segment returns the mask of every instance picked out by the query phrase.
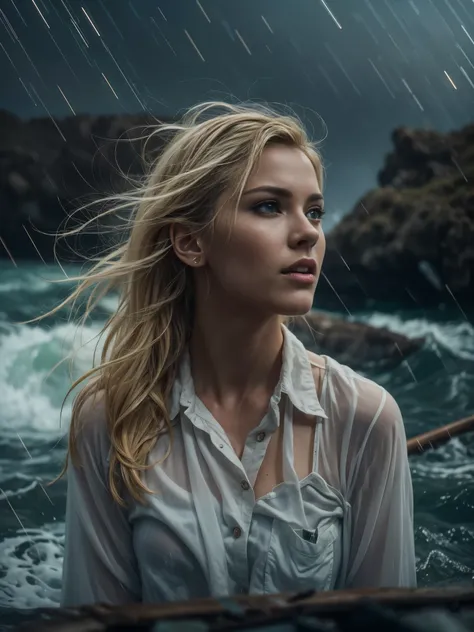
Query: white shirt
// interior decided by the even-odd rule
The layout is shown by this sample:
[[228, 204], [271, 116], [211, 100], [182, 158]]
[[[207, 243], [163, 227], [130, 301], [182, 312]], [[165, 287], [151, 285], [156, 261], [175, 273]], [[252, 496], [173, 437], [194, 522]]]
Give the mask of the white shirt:
[[[225, 432], [194, 392], [188, 352], [184, 354], [170, 400], [170, 414], [174, 425], [171, 456], [143, 474], [145, 485], [159, 493], [146, 496], [145, 506], [132, 500], [125, 510], [112, 500], [107, 483], [109, 449], [103, 404], [95, 402], [83, 416], [84, 429], [79, 437], [82, 468], [69, 467], [62, 606], [90, 603], [160, 602], [246, 593], [268, 593], [309, 589], [330, 590], [339, 588], [416, 586], [413, 520], [413, 497], [404, 426], [398, 406], [385, 389], [326, 356], [326, 370], [320, 402], [307, 350], [284, 325], [283, 370], [264, 419], [249, 435], [240, 461]], [[284, 398], [283, 432], [283, 482], [256, 501], [253, 486], [273, 431], [280, 425], [280, 399]], [[293, 465], [293, 409], [314, 416], [316, 424], [313, 471], [300, 481]], [[151, 462], [163, 458], [169, 446], [169, 437], [163, 436], [150, 455]]]

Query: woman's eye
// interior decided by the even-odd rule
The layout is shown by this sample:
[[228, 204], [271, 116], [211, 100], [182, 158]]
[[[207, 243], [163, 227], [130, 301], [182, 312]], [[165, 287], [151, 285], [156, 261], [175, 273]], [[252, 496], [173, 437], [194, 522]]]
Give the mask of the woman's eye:
[[[253, 206], [252, 209], [260, 213], [265, 214], [273, 214], [281, 210], [278, 201], [272, 200], [261, 202]], [[317, 207], [312, 209], [308, 210], [306, 214], [311, 221], [316, 221], [321, 220], [325, 213], [324, 209], [320, 207]]]
[[277, 201], [271, 200], [270, 201], [266, 201], [256, 204], [253, 208], [254, 210], [267, 214], [269, 211], [269, 213], [273, 213], [279, 210]]
[[324, 209], [320, 207], [316, 207], [318, 208], [311, 209], [308, 211], [308, 215], [314, 215], [309, 219], [314, 220], [321, 220], [323, 217], [325, 213]]

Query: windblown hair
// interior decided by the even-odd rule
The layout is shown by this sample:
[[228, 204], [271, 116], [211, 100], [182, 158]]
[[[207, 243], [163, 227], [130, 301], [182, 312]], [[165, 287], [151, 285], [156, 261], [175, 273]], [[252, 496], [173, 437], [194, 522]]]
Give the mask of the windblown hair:
[[[232, 105], [221, 102], [207, 102], [188, 109], [180, 123], [160, 124], [151, 130], [150, 136], [166, 134], [168, 141], [141, 184], [128, 193], [108, 197], [100, 202], [108, 205], [107, 210], [100, 210], [99, 217], [115, 212], [129, 212], [126, 240], [98, 258], [85, 274], [71, 278], [79, 283], [69, 297], [41, 319], [52, 314], [90, 291], [82, 320], [83, 324], [100, 300], [111, 291], [119, 291], [119, 304], [100, 332], [105, 338], [99, 364], [74, 381], [64, 399], [81, 383], [88, 380], [74, 399], [66, 463], [58, 478], [66, 472], [69, 456], [74, 464], [79, 464], [78, 443], [81, 410], [89, 398], [100, 393], [104, 402], [111, 448], [109, 467], [109, 487], [115, 500], [123, 505], [125, 488], [135, 500], [143, 502], [144, 493], [152, 493], [143, 482], [141, 472], [155, 465], [148, 458], [159, 436], [172, 430], [168, 407], [169, 398], [181, 356], [189, 340], [193, 323], [193, 272], [174, 253], [170, 237], [170, 227], [179, 224], [195, 235], [211, 229], [223, 205], [217, 202], [222, 198], [239, 200], [249, 176], [267, 145], [278, 143], [299, 148], [310, 158], [322, 188], [323, 170], [319, 154], [297, 117], [279, 113], [263, 106]], [[94, 219], [63, 236], [69, 236], [89, 225]]]

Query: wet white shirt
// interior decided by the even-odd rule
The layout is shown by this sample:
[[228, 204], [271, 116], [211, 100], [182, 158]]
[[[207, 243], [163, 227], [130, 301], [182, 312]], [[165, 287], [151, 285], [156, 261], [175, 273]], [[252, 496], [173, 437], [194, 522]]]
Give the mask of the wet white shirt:
[[[171, 456], [144, 474], [146, 486], [160, 493], [147, 496], [145, 505], [132, 501], [125, 510], [112, 501], [107, 482], [109, 449], [102, 403], [92, 404], [83, 417], [84, 429], [79, 438], [83, 468], [69, 466], [62, 604], [66, 606], [90, 603], [161, 602], [196, 598], [313, 589], [320, 590], [366, 587], [415, 587], [416, 583], [413, 520], [413, 493], [407, 454], [405, 430], [399, 408], [386, 390], [328, 357], [320, 402], [308, 353], [293, 333], [284, 327], [283, 366], [265, 418], [248, 436], [241, 460], [234, 451], [225, 432], [194, 392], [188, 352], [184, 354], [169, 404], [174, 436]], [[253, 488], [271, 436], [280, 423], [280, 399], [283, 405], [283, 482], [256, 501]], [[315, 418], [313, 471], [300, 481], [294, 467], [292, 422], [294, 409]], [[160, 439], [149, 458], [154, 461], [164, 456], [169, 445], [167, 436]]]

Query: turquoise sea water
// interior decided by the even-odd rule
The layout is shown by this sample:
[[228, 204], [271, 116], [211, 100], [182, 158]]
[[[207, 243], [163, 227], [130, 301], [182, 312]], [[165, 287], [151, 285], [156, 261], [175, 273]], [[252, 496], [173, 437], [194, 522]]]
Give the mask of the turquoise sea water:
[[[102, 303], [102, 313], [86, 326], [81, 339], [73, 324], [68, 324], [66, 312], [40, 324], [18, 325], [13, 323], [31, 318], [53, 307], [67, 293], [68, 285], [52, 285], [45, 279], [65, 277], [59, 268], [26, 264], [16, 268], [7, 261], [0, 261], [0, 617], [11, 617], [12, 610], [57, 604], [60, 590], [66, 485], [64, 479], [52, 486], [46, 484], [59, 472], [64, 454], [71, 399], [64, 409], [60, 427], [60, 406], [71, 381], [70, 366], [67, 362], [49, 376], [55, 364], [83, 343], [72, 368], [74, 378], [91, 366], [94, 340], [102, 321], [115, 305], [113, 298]], [[396, 398], [403, 412], [408, 437], [474, 413], [474, 328], [454, 306], [433, 312], [373, 311], [355, 314], [353, 318], [374, 325], [380, 325], [409, 336], [426, 336], [425, 347], [394, 370], [367, 369], [367, 375], [385, 386]], [[474, 439], [473, 435], [455, 439], [437, 451], [410, 458], [415, 494], [415, 521], [418, 581], [421, 586], [472, 582], [474, 575]], [[72, 274], [77, 271], [66, 267], [66, 272]]]

